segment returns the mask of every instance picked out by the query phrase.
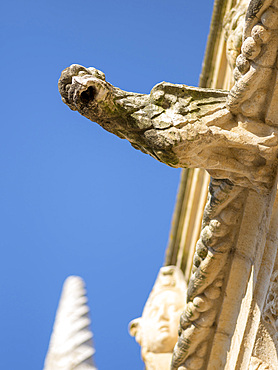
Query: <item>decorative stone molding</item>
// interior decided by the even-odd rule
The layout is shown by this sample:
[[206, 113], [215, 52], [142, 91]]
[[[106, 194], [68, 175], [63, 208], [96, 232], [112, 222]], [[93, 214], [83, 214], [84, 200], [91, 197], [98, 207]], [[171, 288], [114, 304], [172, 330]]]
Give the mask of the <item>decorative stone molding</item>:
[[177, 329], [181, 312], [184, 308], [185, 303], [186, 287], [184, 277], [180, 269], [175, 266], [165, 266], [160, 269], [158, 276], [144, 308], [142, 317], [134, 320], [130, 324], [130, 334], [135, 337], [136, 341], [140, 344], [141, 348], [142, 357], [145, 363], [147, 370], [168, 370], [170, 366], [173, 350], [178, 338]]
[[96, 370], [93, 360], [93, 355], [95, 351], [93, 347], [92, 339], [93, 335], [90, 329], [89, 309], [87, 305], [86, 291], [83, 280], [77, 276], [71, 276], [66, 279], [64, 284], [60, 301], [56, 316], [52, 335], [51, 336], [48, 352], [45, 359], [44, 370]]
[[188, 282], [190, 277], [195, 249], [196, 244], [199, 238], [201, 227], [203, 214], [207, 199], [207, 194], [210, 178], [206, 171], [196, 168], [198, 169], [185, 169], [182, 171], [175, 209], [172, 220], [172, 225], [165, 257], [164, 265], [175, 265], [181, 269], [185, 276], [186, 283]]
[[274, 370], [274, 368], [269, 365], [265, 363], [261, 360], [255, 357], [252, 357], [251, 360], [250, 365], [248, 370]]
[[236, 4], [232, 8], [226, 15], [224, 19], [223, 26], [225, 30], [226, 48], [226, 54], [228, 63], [232, 70], [236, 67], [236, 60], [240, 52], [242, 44], [242, 39], [245, 22], [245, 18], [247, 9], [249, 2], [249, 0], [237, 0]]
[[195, 255], [193, 259], [193, 274], [189, 283], [187, 297], [187, 304], [185, 310], [181, 316], [180, 325], [180, 337], [175, 349], [173, 359], [172, 366], [175, 370], [182, 364], [189, 369], [198, 369], [202, 368], [210, 346], [210, 342], [209, 338], [213, 337], [216, 317], [223, 298], [224, 291], [222, 287], [226, 284], [227, 275], [226, 273], [229, 269], [231, 252], [234, 249], [242, 215], [242, 207], [246, 199], [246, 192], [243, 188], [232, 185], [229, 181], [217, 180], [212, 180], [209, 191], [209, 198], [204, 212], [203, 225], [200, 238], [197, 243]]
[[277, 348], [278, 346], [278, 270], [275, 270], [272, 275], [271, 277], [269, 289], [267, 296], [263, 314], [263, 318], [266, 322], [272, 326], [274, 333], [273, 340], [274, 338]]

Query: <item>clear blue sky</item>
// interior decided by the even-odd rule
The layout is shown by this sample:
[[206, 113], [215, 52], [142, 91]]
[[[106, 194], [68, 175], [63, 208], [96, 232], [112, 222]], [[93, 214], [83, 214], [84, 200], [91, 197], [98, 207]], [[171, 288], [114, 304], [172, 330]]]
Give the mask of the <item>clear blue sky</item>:
[[180, 175], [180, 170], [170, 168], [135, 150], [128, 143], [106, 132], [63, 104], [58, 93], [57, 82], [61, 71], [72, 63], [95, 67], [105, 72], [108, 81], [125, 90], [146, 93], [160, 80], [197, 86], [200, 72], [213, 4], [213, 0], [159, 0], [128, 1], [124, 0], [92, 0], [68, 1], [13, 0], [1, 4], [1, 122], [0, 194], [1, 214], [0, 321], [0, 370], [42, 370], [63, 281], [70, 274], [82, 275], [87, 285], [96, 350], [95, 360], [99, 369], [134, 370], [143, 369], [139, 347], [127, 330], [129, 321], [139, 316], [159, 269], [163, 262]]

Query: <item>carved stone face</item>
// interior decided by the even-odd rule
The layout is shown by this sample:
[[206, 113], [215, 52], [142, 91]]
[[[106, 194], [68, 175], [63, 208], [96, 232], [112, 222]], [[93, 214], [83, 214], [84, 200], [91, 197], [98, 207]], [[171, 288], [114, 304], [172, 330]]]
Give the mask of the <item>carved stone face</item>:
[[180, 294], [180, 292], [173, 290], [165, 290], [155, 296], [143, 313], [143, 315], [140, 321], [141, 341], [141, 345], [147, 352], [160, 353], [172, 352], [178, 337], [178, 332], [179, 318], [185, 304], [184, 301], [184, 296]]
[[[186, 289], [186, 285], [183, 273], [177, 266], [165, 266], [160, 269], [155, 283], [144, 308], [142, 317], [133, 320], [130, 324], [130, 334], [135, 337], [136, 341], [140, 344], [142, 356], [146, 364], [146, 369], [164, 369], [169, 368], [173, 350], [178, 338], [178, 331], [180, 316], [185, 306]], [[157, 355], [164, 355], [163, 365], [157, 363]], [[155, 368], [153, 365], [154, 357], [156, 363]], [[167, 361], [165, 356], [171, 356], [168, 359]]]

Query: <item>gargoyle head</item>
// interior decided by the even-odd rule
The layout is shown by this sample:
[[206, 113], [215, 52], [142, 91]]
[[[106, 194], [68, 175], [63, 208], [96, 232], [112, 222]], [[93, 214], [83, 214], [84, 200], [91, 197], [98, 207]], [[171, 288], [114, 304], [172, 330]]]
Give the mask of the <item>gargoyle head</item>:
[[112, 86], [106, 82], [104, 73], [92, 67], [86, 68], [78, 64], [74, 64], [69, 67], [65, 69], [62, 73], [58, 83], [58, 87], [64, 103], [68, 105], [72, 110], [80, 110], [82, 105], [86, 106], [89, 104], [96, 104], [106, 99], [107, 95], [109, 92], [109, 86]]

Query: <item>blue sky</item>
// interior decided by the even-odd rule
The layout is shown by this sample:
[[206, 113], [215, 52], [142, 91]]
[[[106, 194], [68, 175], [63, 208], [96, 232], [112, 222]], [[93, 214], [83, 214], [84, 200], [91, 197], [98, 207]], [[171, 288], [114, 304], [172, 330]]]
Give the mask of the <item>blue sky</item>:
[[213, 4], [213, 0], [171, 0], [111, 1], [73, 0], [23, 1], [15, 0], [1, 3], [1, 103], [0, 188], [1, 219], [0, 316], [0, 368], [7, 370], [35, 370], [42, 369], [63, 282], [68, 275], [77, 274], [84, 278], [87, 286], [96, 350], [95, 360], [99, 369], [143, 370], [139, 347], [127, 331], [129, 321], [139, 316], [159, 269], [163, 262], [181, 170], [170, 168], [135, 150], [128, 143], [110, 134], [70, 109], [61, 102], [57, 87], [57, 81], [62, 70], [73, 63], [96, 67], [105, 72], [107, 81], [125, 90], [146, 93], [158, 82], [165, 81], [197, 86], [200, 72]]

